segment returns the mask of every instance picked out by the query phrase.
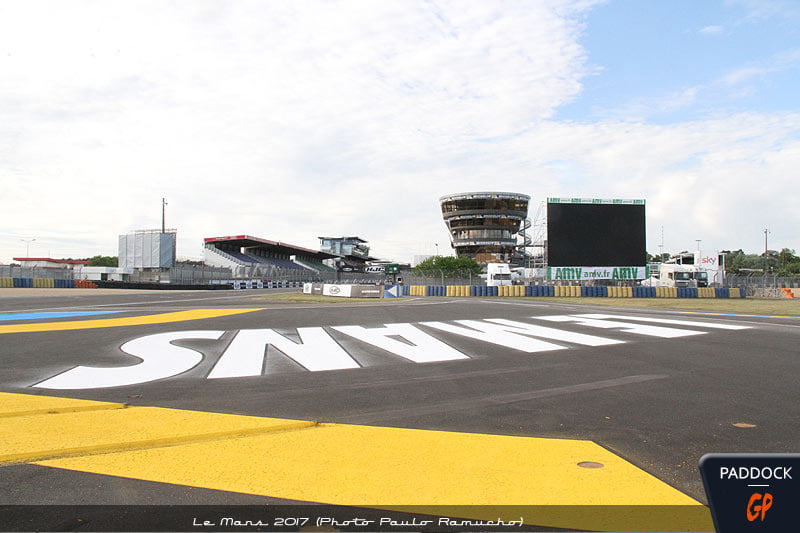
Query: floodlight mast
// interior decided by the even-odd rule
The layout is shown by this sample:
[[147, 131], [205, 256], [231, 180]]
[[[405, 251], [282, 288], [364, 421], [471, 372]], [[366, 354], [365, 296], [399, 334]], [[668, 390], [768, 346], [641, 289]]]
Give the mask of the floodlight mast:
[[165, 228], [165, 207], [167, 204], [166, 200], [162, 196], [162, 234], [166, 233]]
[[19, 239], [22, 241], [26, 243], [26, 258], [29, 258], [29, 247], [31, 242], [36, 241], [36, 238], [33, 238], [29, 239]]

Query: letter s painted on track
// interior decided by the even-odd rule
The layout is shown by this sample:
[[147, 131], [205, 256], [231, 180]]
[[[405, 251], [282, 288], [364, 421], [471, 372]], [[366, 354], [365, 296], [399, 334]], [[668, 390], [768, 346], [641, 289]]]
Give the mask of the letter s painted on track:
[[79, 366], [39, 383], [34, 387], [50, 389], [81, 389], [111, 387], [137, 384], [170, 377], [188, 371], [199, 363], [203, 357], [201, 353], [191, 349], [172, 345], [172, 341], [186, 339], [203, 339], [218, 340], [225, 331], [186, 331], [155, 334], [137, 338], [122, 345], [120, 350], [141, 360], [139, 364], [116, 367], [103, 367]]

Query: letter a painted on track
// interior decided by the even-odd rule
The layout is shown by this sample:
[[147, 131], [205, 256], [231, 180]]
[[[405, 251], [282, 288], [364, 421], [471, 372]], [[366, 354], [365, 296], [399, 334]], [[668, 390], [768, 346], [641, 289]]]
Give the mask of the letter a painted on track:
[[297, 343], [272, 329], [241, 330], [224, 352], [208, 377], [209, 379], [254, 376], [261, 375], [266, 349], [269, 344], [310, 371], [318, 371], [342, 369], [359, 368], [359, 364], [340, 346], [334, 341], [322, 327], [296, 328], [301, 342]]
[[150, 335], [138, 338], [122, 345], [120, 350], [142, 360], [139, 364], [115, 367], [101, 367], [79, 366], [52, 378], [39, 383], [34, 387], [50, 389], [87, 389], [122, 386], [142, 383], [174, 376], [192, 369], [202, 360], [202, 354], [192, 349], [172, 345], [172, 341], [188, 339], [203, 339], [218, 340], [224, 331], [183, 331]]

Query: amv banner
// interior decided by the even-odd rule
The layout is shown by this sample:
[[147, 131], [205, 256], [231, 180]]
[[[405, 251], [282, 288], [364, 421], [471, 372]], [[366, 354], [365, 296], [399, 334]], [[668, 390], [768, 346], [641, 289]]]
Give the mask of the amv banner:
[[649, 278], [649, 267], [548, 267], [547, 272], [547, 280], [554, 280], [579, 281], [602, 280], [640, 280]]

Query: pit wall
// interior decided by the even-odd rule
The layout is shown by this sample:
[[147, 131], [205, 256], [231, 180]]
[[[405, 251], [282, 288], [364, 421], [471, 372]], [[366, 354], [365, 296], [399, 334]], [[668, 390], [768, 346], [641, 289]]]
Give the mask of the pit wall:
[[402, 296], [479, 297], [497, 296], [502, 297], [599, 297], [622, 298], [745, 298], [745, 293], [738, 288], [685, 288], [663, 287], [610, 287], [560, 286], [499, 286], [492, 287], [471, 285], [455, 286], [433, 285], [402, 286]]

